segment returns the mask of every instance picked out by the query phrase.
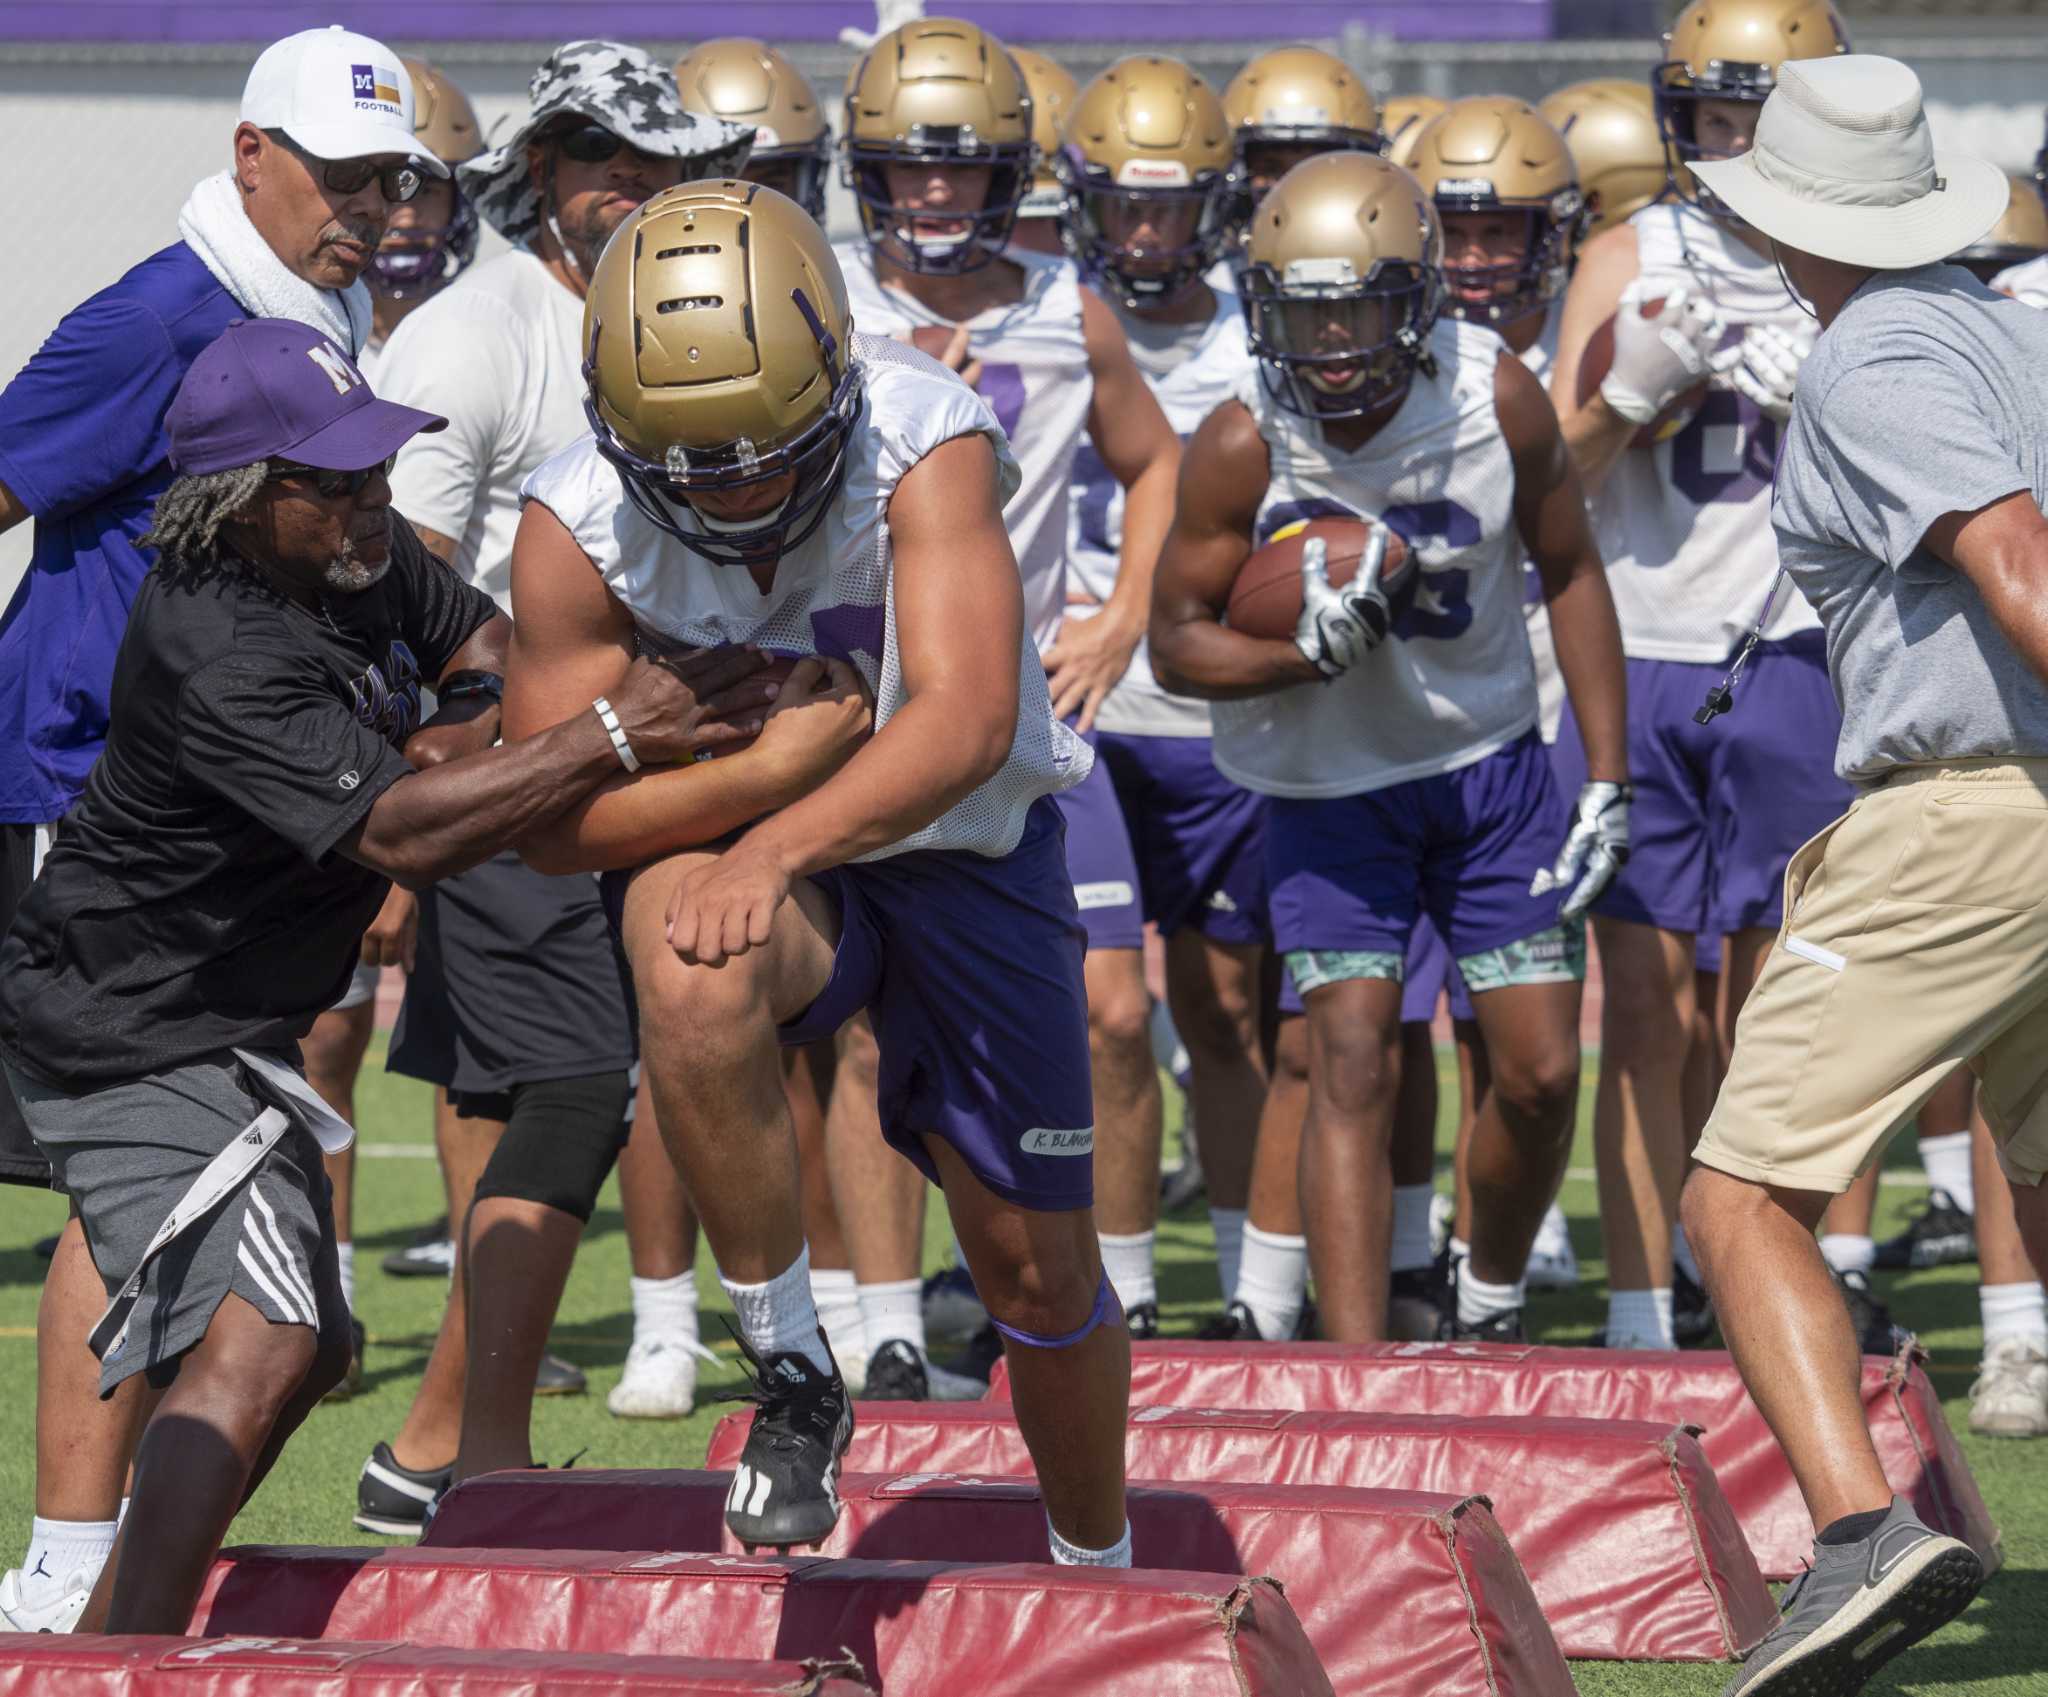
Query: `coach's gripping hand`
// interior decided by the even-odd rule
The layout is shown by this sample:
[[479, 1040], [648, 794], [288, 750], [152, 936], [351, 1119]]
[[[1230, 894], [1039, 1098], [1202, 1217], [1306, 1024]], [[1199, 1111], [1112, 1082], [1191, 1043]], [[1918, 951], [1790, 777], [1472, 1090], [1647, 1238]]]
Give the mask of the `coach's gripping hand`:
[[642, 765], [668, 765], [692, 760], [759, 735], [778, 689], [755, 676], [770, 658], [764, 650], [750, 645], [726, 645], [658, 658], [638, 657], [608, 699], [634, 755]]
[[1577, 920], [1608, 886], [1628, 860], [1630, 852], [1629, 810], [1633, 792], [1628, 784], [1596, 780], [1583, 784], [1564, 844], [1553, 866], [1539, 870], [1530, 884], [1533, 897], [1576, 884], [1560, 908], [1560, 920]]
[[1325, 681], [1338, 677], [1384, 641], [1391, 624], [1391, 607], [1380, 581], [1388, 548], [1388, 531], [1376, 522], [1353, 578], [1341, 590], [1332, 585], [1327, 572], [1327, 545], [1321, 537], [1310, 537], [1304, 544], [1301, 558], [1302, 604], [1294, 638], [1296, 648]]

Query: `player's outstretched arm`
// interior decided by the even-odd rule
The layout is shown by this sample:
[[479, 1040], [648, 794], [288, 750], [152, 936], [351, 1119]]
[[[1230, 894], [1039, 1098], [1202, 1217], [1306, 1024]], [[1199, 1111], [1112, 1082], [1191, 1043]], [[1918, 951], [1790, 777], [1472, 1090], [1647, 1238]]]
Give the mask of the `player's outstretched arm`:
[[1624, 289], [1640, 275], [1640, 263], [1636, 231], [1625, 223], [1592, 238], [1583, 248], [1564, 299], [1556, 359], [1550, 380], [1550, 397], [1581, 480], [1588, 490], [1596, 488], [1632, 441], [1637, 426], [1612, 407], [1596, 390], [1582, 406], [1577, 402], [1580, 368], [1591, 336], [1616, 312]]
[[1604, 569], [1587, 515], [1582, 486], [1549, 400], [1540, 384], [1514, 356], [1504, 353], [1497, 367], [1496, 410], [1515, 470], [1514, 516], [1523, 544], [1539, 575], [1561, 671], [1584, 742], [1590, 779], [1620, 783], [1627, 781], [1625, 670], [1618, 623]]
[[1250, 637], [1220, 623], [1238, 572], [1252, 553], [1256, 516], [1270, 481], [1266, 446], [1248, 409], [1234, 399], [1218, 407], [1199, 427], [1182, 460], [1174, 515], [1154, 579], [1149, 632], [1154, 673], [1172, 693], [1211, 699], [1227, 699], [1263, 694], [1296, 684], [1320, 681], [1320, 675], [1292, 641]]
[[[749, 679], [767, 658], [757, 649], [701, 650], [672, 663], [683, 698], [680, 745], [660, 759], [634, 744], [643, 769], [628, 774], [616, 757], [600, 783], [517, 844], [528, 865], [552, 874], [626, 867], [716, 839], [803, 793], [844, 757], [843, 740], [830, 735], [829, 713], [805, 719], [812, 736], [764, 735], [752, 747], [716, 760], [698, 760], [762, 731], [776, 686]], [[635, 663], [633, 622], [559, 518], [541, 502], [527, 503], [515, 542], [512, 567], [513, 604], [525, 627], [514, 632], [505, 685], [504, 734], [509, 744], [589, 715], [594, 698], [612, 698]]]
[[1066, 622], [1045, 657], [1055, 713], [1062, 717], [1078, 712], [1081, 731], [1090, 730], [1102, 700], [1122, 678], [1148, 622], [1155, 565], [1172, 520], [1181, 455], [1181, 444], [1132, 357], [1123, 331], [1110, 308], [1091, 290], [1082, 289], [1083, 323], [1094, 387], [1087, 430], [1099, 456], [1126, 492], [1117, 581], [1097, 614]]
[[1023, 640], [1022, 581], [1002, 518], [994, 448], [976, 433], [947, 440], [902, 476], [889, 502], [895, 626], [906, 701], [842, 770], [816, 790], [754, 826], [716, 861], [687, 873], [671, 902], [670, 941], [685, 959], [709, 964], [767, 942], [773, 917], [795, 880], [898, 841], [939, 817], [999, 771], [1016, 739]]

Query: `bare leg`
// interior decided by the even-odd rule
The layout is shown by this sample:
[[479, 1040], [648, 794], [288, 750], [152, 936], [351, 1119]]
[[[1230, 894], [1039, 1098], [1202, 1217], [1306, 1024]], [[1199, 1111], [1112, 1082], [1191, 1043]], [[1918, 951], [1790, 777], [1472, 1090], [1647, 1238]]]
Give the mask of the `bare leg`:
[[642, 1280], [669, 1280], [694, 1269], [697, 1222], [687, 1194], [664, 1145], [649, 1081], [642, 1077], [630, 1136], [617, 1167], [631, 1274]]
[[1210, 1202], [1217, 1208], [1244, 1209], [1250, 1192], [1254, 1150], [1267, 1093], [1266, 1074], [1259, 1043], [1261, 946], [1217, 943], [1188, 928], [1166, 940], [1166, 985], [1168, 1006], [1189, 1055], [1195, 1131]]
[[1604, 979], [1602, 1059], [1595, 1106], [1595, 1144], [1599, 1199], [1610, 1289], [1632, 1291], [1668, 1288], [1672, 1281], [1672, 1237], [1685, 1165], [1683, 1076], [1694, 1023], [1694, 939], [1690, 936], [1623, 921], [1595, 918], [1594, 927]]
[[[328, 1105], [353, 1125], [355, 1121], [355, 1087], [373, 1029], [375, 1010], [373, 999], [348, 1009], [328, 1010], [320, 1015], [301, 1044], [306, 1080]], [[324, 1156], [326, 1171], [333, 1188], [332, 1207], [338, 1244], [352, 1243], [352, 1208], [355, 1153], [353, 1144], [348, 1150]]]
[[1484, 1041], [1476, 1020], [1458, 1020], [1453, 1026], [1459, 1078], [1459, 1113], [1454, 1152], [1455, 1234], [1469, 1245], [1473, 1229], [1470, 1178], [1470, 1154], [1473, 1133], [1478, 1121], [1478, 1109], [1492, 1084]]
[[1861, 1359], [1849, 1318], [1812, 1235], [1828, 1199], [1824, 1194], [1764, 1187], [1706, 1167], [1693, 1172], [1684, 1194], [1684, 1221], [1724, 1335], [1746, 1385], [1786, 1455], [1816, 1528], [1824, 1528], [1842, 1516], [1887, 1507], [1892, 1494], [1873, 1448], [1864, 1418], [1860, 1386]]
[[1260, 1122], [1248, 1199], [1248, 1223], [1266, 1232], [1289, 1237], [1304, 1235], [1300, 1177], [1301, 1149], [1309, 1095], [1308, 1056], [1308, 1020], [1300, 1015], [1280, 1019], [1275, 1036], [1271, 1080]]
[[144, 1385], [139, 1376], [129, 1378], [106, 1403], [99, 1398], [100, 1364], [84, 1341], [106, 1306], [107, 1292], [93, 1261], [78, 1217], [67, 1220], [48, 1272], [38, 1310], [37, 1332], [35, 1513], [46, 1520], [105, 1523], [116, 1519], [143, 1410]]
[[1491, 1073], [1491, 1086], [1478, 1106], [1468, 1164], [1473, 1206], [1471, 1271], [1487, 1283], [1510, 1285], [1521, 1281], [1541, 1219], [1555, 1196], [1569, 1157], [1577, 1102], [1580, 1055], [1577, 1028], [1581, 992], [1578, 983], [1508, 986], [1473, 998]]
[[1433, 1180], [1436, 1130], [1439, 1114], [1439, 1097], [1434, 1044], [1430, 1024], [1422, 1021], [1403, 1022], [1400, 1032], [1401, 1050], [1400, 1079], [1390, 1144], [1390, 1177], [1397, 1188], [1428, 1183]]
[[[1108, 1549], [1123, 1537], [1125, 1434], [1130, 1375], [1130, 1335], [1114, 1316], [1074, 1345], [1054, 1350], [1005, 1342], [1015, 1413], [1033, 1460], [1049, 1519], [1062, 1538], [1085, 1549]], [[1083, 1325], [1093, 1308], [1102, 1276], [1093, 1220], [1088, 1211], [1036, 1212], [1002, 1200], [982, 1186], [950, 1144], [927, 1138], [970, 1270], [991, 1314], [1016, 1328], [1044, 1336], [1061, 1336]]]
[[1388, 1303], [1392, 1205], [1389, 1151], [1401, 1064], [1398, 982], [1356, 978], [1322, 986], [1307, 993], [1310, 1087], [1300, 1160], [1301, 1200], [1324, 1337], [1343, 1342], [1374, 1342], [1384, 1338]]
[[877, 1109], [878, 1052], [870, 1023], [864, 1013], [847, 1023], [839, 1032], [837, 1066], [825, 1122], [825, 1145], [829, 1166], [831, 1199], [843, 1238], [843, 1251], [860, 1285], [875, 1285], [917, 1279], [921, 1273], [926, 1181], [920, 1172], [885, 1143]]
[[466, 1366], [456, 1480], [499, 1469], [531, 1467], [530, 1426], [534, 1383], [585, 1223], [572, 1214], [535, 1201], [490, 1195], [476, 1202], [469, 1213], [461, 1261], [469, 1269]]
[[1981, 1285], [1993, 1286], [2034, 1282], [2043, 1278], [2022, 1237], [2015, 1199], [2023, 1188], [2011, 1187], [1998, 1163], [1992, 1136], [1979, 1110], [1973, 1121], [1972, 1144], [1975, 1217]]
[[784, 1052], [784, 1077], [796, 1136], [803, 1193], [804, 1228], [814, 1270], [851, 1268], [851, 1264], [833, 1197], [826, 1142], [826, 1116], [833, 1093], [835, 1053], [832, 1043], [823, 1042]]
[[1095, 1161], [1098, 1230], [1116, 1236], [1153, 1231], [1157, 1219], [1164, 1106], [1149, 1037], [1150, 997], [1144, 980], [1142, 951], [1134, 949], [1089, 949], [1085, 962], [1092, 1073], [1097, 1126]]
[[1689, 1157], [1703, 1131], [1726, 1072], [1728, 1054], [1720, 1016], [1721, 974], [1694, 971], [1694, 1020], [1682, 1077], [1681, 1091], [1686, 1153]]

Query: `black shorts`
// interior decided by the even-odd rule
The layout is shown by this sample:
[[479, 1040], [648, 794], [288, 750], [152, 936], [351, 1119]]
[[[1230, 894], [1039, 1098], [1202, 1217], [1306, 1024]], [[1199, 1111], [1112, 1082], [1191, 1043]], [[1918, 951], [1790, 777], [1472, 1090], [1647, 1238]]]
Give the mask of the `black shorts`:
[[[33, 1140], [12, 1091], [0, 1079], [0, 1182], [46, 1187], [51, 1184], [51, 1165]], [[33, 880], [35, 826], [10, 823], [0, 825], [0, 937], [6, 934]]]
[[625, 964], [604, 915], [595, 878], [585, 874], [553, 877], [534, 872], [509, 851], [430, 889], [421, 896], [417, 956], [390, 1045], [388, 1069], [470, 1096], [491, 1096], [513, 1086], [627, 1069], [638, 1058], [635, 1029], [627, 993]]

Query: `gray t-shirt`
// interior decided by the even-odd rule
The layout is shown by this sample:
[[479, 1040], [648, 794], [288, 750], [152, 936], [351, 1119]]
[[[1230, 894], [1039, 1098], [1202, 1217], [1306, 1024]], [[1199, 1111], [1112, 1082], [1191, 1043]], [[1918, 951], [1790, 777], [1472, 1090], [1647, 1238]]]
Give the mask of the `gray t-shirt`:
[[1940, 264], [1875, 276], [1847, 303], [1802, 370], [1771, 512], [1782, 562], [1823, 620], [1831, 677], [1844, 714], [1835, 767], [1848, 780], [1869, 785], [1896, 765], [1981, 757], [2048, 757], [2048, 687], [2012, 650], [1969, 581], [1920, 545], [1930, 525], [1949, 512], [1970, 512], [2022, 489], [2048, 502], [2048, 314], [1992, 292], [1958, 267]]

